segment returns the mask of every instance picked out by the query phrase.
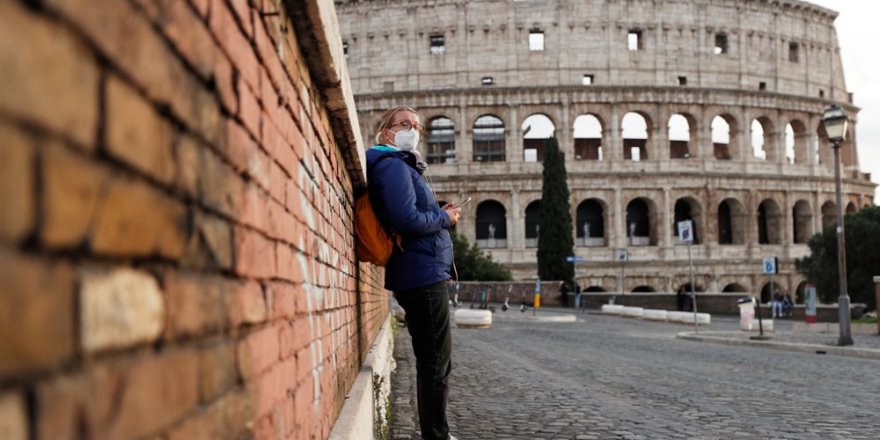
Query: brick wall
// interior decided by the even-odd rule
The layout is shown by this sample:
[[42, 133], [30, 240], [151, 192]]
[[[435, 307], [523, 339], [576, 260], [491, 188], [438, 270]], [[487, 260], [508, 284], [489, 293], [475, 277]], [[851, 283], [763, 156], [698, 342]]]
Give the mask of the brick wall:
[[339, 46], [332, 1], [263, 0], [5, 0], [0, 7], [0, 439], [127, 438], [326, 438], [359, 366], [388, 313], [380, 272], [355, 260], [352, 235], [353, 192], [363, 185], [362, 148]]

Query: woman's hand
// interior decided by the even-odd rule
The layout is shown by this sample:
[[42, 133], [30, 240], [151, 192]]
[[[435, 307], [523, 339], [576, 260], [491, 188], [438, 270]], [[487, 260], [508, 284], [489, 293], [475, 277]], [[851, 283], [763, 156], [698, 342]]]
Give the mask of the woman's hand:
[[447, 204], [442, 207], [442, 210], [446, 213], [450, 220], [451, 225], [455, 225], [458, 221], [460, 217], [461, 208], [455, 207], [451, 204]]

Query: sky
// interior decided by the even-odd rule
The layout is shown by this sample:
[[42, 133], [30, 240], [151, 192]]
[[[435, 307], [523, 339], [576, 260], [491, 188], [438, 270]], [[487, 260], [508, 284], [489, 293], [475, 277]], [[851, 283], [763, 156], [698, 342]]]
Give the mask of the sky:
[[[835, 22], [844, 68], [847, 90], [854, 93], [854, 104], [861, 108], [858, 118], [856, 133], [861, 170], [872, 174], [872, 181], [880, 184], [880, 57], [878, 57], [878, 43], [880, 43], [880, 28], [877, 24], [877, 19], [880, 15], [880, 1], [874, 0], [809, 0], [814, 4], [838, 11], [839, 15]], [[880, 188], [875, 194], [875, 204], [880, 204]]]

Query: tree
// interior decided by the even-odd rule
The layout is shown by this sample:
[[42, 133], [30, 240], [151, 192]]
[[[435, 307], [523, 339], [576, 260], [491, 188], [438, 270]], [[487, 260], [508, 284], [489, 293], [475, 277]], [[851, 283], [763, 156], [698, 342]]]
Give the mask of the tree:
[[543, 159], [543, 181], [539, 220], [538, 250], [537, 255], [539, 277], [543, 280], [562, 280], [570, 292], [574, 289], [574, 265], [566, 262], [565, 258], [573, 254], [574, 243], [570, 210], [570, 194], [567, 182], [564, 155], [559, 149], [558, 142], [554, 137], [545, 141]]
[[[873, 277], [880, 274], [880, 207], [874, 206], [865, 208], [856, 213], [846, 215], [844, 219], [846, 252], [847, 280], [848, 293], [853, 303], [865, 303], [869, 310], [877, 308], [874, 292]], [[825, 228], [822, 232], [813, 236], [809, 242], [811, 255], [796, 261], [796, 267], [802, 273], [816, 286], [818, 295], [822, 302], [831, 303], [836, 302], [839, 292], [837, 254], [837, 242], [836, 223]]]
[[492, 261], [491, 255], [488, 255], [475, 245], [470, 243], [465, 236], [452, 232], [451, 233], [453, 244], [455, 264], [459, 281], [508, 281], [512, 280], [511, 271], [499, 263]]

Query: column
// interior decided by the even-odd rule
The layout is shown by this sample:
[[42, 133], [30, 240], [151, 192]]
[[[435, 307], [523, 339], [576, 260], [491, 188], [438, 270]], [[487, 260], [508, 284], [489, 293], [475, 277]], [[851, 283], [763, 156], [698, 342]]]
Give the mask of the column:
[[570, 104], [567, 97], [562, 99], [561, 108], [561, 119], [558, 126], [556, 128], [556, 135], [560, 145], [560, 149], [565, 155], [567, 161], [574, 161], [574, 151], [573, 128], [569, 113], [570, 113]]
[[660, 239], [660, 243], [663, 248], [670, 250], [673, 245], [670, 225], [672, 224], [671, 209], [671, 196], [670, 198], [671, 188], [663, 188], [662, 211], [660, 216], [662, 225], [657, 229], [661, 235]]
[[460, 164], [464, 164], [472, 162], [473, 158], [472, 127], [473, 121], [469, 121], [467, 115], [467, 107], [462, 100], [459, 104], [459, 120], [456, 128], [458, 131], [456, 138], [456, 161]]
[[507, 232], [508, 248], [512, 250], [521, 250], [525, 249], [524, 226], [524, 213], [520, 206], [518, 189], [510, 189], [510, 198], [511, 202], [508, 208], [507, 215]]
[[615, 248], [625, 248], [627, 244], [626, 241], [625, 222], [626, 216], [625, 207], [622, 206], [621, 199], [621, 191], [619, 187], [614, 189], [613, 201], [610, 215], [613, 226], [610, 230], [606, 230], [606, 234], [609, 234], [608, 243]]
[[787, 259], [790, 258], [790, 251], [794, 241], [794, 236], [793, 232], [794, 226], [793, 210], [790, 191], [785, 191], [783, 194], [783, 205], [781, 209], [783, 210], [783, 226], [784, 230], [782, 235], [783, 253], [783, 258]]
[[523, 163], [523, 151], [522, 144], [523, 140], [522, 129], [519, 121], [518, 112], [518, 107], [514, 105], [509, 105], [509, 117], [505, 124], [509, 129], [505, 131], [511, 134], [506, 138], [505, 153], [506, 157], [505, 160], [509, 163]]
[[613, 105], [611, 111], [610, 120], [608, 121], [610, 137], [610, 141], [605, 150], [605, 157], [612, 162], [621, 162], [623, 159], [623, 143], [622, 130], [619, 112], [616, 105]]

